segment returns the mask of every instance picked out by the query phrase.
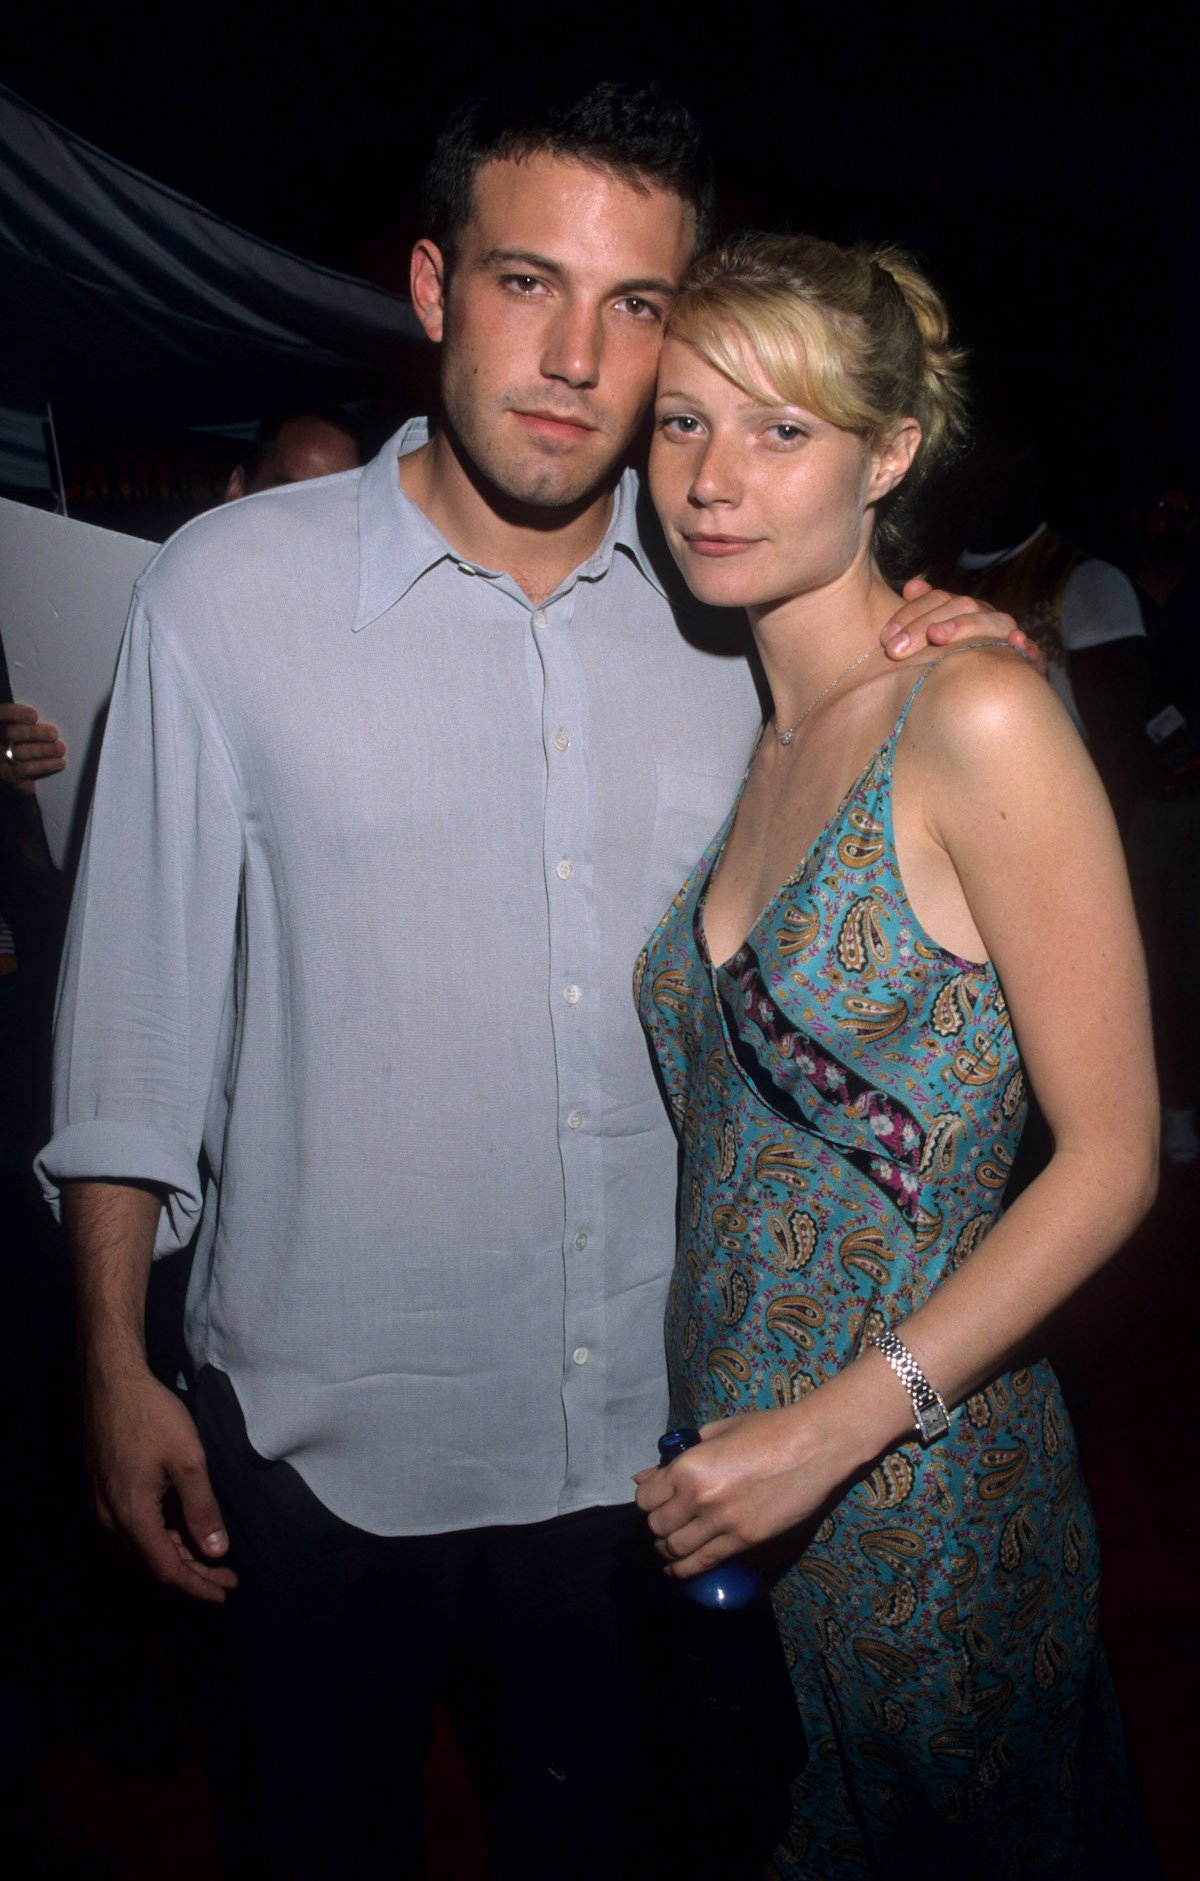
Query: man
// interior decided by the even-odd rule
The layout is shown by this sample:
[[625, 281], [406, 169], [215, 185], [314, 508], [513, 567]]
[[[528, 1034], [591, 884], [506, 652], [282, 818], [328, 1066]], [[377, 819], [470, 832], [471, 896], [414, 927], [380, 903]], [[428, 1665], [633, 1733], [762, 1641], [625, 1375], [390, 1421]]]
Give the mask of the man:
[[[260, 491], [353, 469], [361, 462], [358, 444], [346, 417], [334, 406], [316, 403], [276, 412], [263, 419], [245, 458], [232, 467], [222, 500], [227, 503]], [[66, 748], [55, 725], [42, 723], [35, 707], [0, 702], [0, 778], [22, 795], [33, 796], [38, 779], [61, 772], [66, 767]]]
[[[433, 437], [409, 425], [363, 473], [203, 518], [168, 546], [139, 587], [120, 671], [64, 973], [58, 1132], [40, 1161], [49, 1188], [64, 1182], [75, 1254], [98, 1509], [169, 1585], [229, 1608], [253, 1674], [228, 1708], [259, 1814], [258, 1872], [383, 1874], [417, 1864], [416, 1781], [433, 1690], [446, 1690], [487, 1810], [497, 1874], [530, 1877], [655, 1872], [671, 1848], [705, 1871], [685, 1824], [635, 1808], [658, 1781], [627, 1630], [623, 1553], [639, 1535], [628, 1479], [652, 1457], [667, 1405], [659, 1323], [673, 1245], [675, 1151], [632, 1009], [628, 982], [636, 950], [727, 808], [761, 712], [729, 626], [674, 614], [652, 542], [638, 534], [635, 480], [620, 469], [643, 421], [673, 288], [707, 227], [709, 184], [694, 124], [660, 92], [603, 87], [525, 122], [460, 111], [438, 142], [412, 272], [413, 304], [442, 357], [445, 422]], [[179, 1246], [204, 1211], [189, 1312], [196, 1420], [145, 1368], [140, 1311], [152, 1250]], [[958, 610], [934, 596], [900, 610], [901, 626]]]
[[232, 468], [223, 498], [227, 503], [249, 494], [356, 468], [361, 460], [357, 442], [346, 418], [338, 408], [320, 403], [275, 412], [262, 419], [246, 459]]

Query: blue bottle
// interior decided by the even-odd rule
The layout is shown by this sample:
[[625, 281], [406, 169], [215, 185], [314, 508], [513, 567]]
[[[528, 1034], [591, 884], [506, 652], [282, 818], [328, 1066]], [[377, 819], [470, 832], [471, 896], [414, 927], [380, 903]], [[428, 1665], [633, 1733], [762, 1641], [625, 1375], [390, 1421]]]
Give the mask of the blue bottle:
[[[744, 1561], [734, 1557], [699, 1575], [680, 1580], [676, 1584], [683, 1595], [697, 1605], [716, 1611], [733, 1611], [746, 1607], [763, 1595], [765, 1587], [760, 1576]], [[668, 1465], [684, 1452], [702, 1441], [698, 1431], [692, 1427], [678, 1427], [664, 1433], [658, 1440], [660, 1467]]]
[[[663, 1581], [658, 1637], [666, 1657], [672, 1740], [696, 1770], [721, 1771], [720, 1783], [689, 1798], [689, 1808], [701, 1810], [710, 1844], [705, 1876], [726, 1881], [747, 1881], [761, 1874], [764, 1861], [788, 1829], [790, 1780], [804, 1767], [808, 1750], [764, 1579], [742, 1559], [733, 1558], [686, 1580]], [[668, 1465], [701, 1440], [697, 1429], [686, 1427], [669, 1430], [659, 1440], [660, 1467]]]

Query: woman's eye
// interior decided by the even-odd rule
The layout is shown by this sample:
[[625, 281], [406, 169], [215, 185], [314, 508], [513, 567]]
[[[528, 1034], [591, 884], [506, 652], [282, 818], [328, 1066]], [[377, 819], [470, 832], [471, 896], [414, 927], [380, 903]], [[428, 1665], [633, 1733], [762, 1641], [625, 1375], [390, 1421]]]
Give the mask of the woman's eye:
[[665, 432], [687, 437], [696, 435], [700, 428], [698, 419], [688, 414], [665, 414], [658, 421], [658, 428]]
[[793, 423], [781, 422], [770, 427], [771, 434], [779, 441], [786, 443], [792, 443], [802, 438], [806, 435], [802, 427]]

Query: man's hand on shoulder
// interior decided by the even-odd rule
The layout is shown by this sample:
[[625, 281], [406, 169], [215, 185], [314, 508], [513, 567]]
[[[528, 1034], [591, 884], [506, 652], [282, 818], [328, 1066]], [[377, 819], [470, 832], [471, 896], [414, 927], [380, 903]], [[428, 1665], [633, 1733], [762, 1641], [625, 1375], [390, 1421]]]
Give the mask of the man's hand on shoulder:
[[[193, 1420], [180, 1400], [147, 1370], [130, 1376], [90, 1378], [85, 1382], [86, 1447], [96, 1513], [103, 1526], [130, 1543], [159, 1581], [202, 1601], [219, 1604], [237, 1583], [237, 1575], [220, 1561], [229, 1546], [222, 1515], [210, 1485], [204, 1451]], [[163, 1505], [173, 1490], [182, 1518], [182, 1528], [173, 1527]]]
[[63, 771], [66, 764], [65, 747], [55, 726], [40, 722], [36, 708], [27, 705], [3, 703], [0, 707], [0, 779], [23, 795], [33, 795], [38, 779]]
[[1009, 615], [991, 609], [974, 597], [949, 594], [916, 577], [905, 584], [902, 603], [885, 626], [880, 640], [888, 657], [900, 662], [927, 645], [951, 645], [959, 641], [994, 638], [1006, 641], [1028, 656], [1044, 679], [1048, 668], [1041, 650], [1023, 632]]

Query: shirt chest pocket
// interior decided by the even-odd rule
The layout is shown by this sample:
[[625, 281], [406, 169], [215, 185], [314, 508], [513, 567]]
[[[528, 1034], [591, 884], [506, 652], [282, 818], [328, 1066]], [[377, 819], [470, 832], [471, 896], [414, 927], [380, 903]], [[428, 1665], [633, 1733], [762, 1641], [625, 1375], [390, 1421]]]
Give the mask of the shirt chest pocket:
[[643, 871], [639, 909], [644, 934], [651, 932], [723, 823], [740, 781], [740, 774], [718, 773], [665, 763], [656, 765], [654, 819]]

